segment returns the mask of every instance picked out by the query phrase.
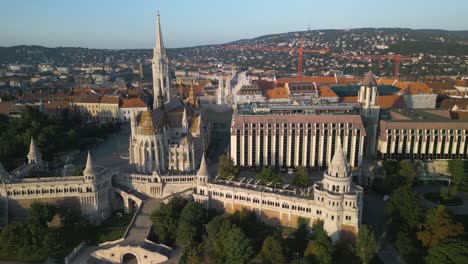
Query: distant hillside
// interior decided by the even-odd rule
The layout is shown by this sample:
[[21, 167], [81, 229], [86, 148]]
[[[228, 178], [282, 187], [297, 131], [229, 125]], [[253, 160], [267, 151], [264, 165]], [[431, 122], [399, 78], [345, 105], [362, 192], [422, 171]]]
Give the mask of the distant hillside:
[[[331, 29], [281, 33], [234, 41], [230, 44], [298, 47], [300, 38], [304, 40], [304, 48], [314, 48], [327, 49], [336, 54], [381, 54], [396, 53], [404, 55], [418, 57], [423, 54], [426, 60], [420, 63], [418, 67], [411, 65], [403, 65], [401, 72], [411, 74], [468, 74], [463, 56], [468, 56], [468, 31], [451, 31], [431, 29], [416, 30], [404, 28], [361, 28], [359, 29], [341, 30]], [[127, 49], [119, 50], [103, 49], [69, 48], [65, 47], [49, 48], [37, 46], [16, 46], [14, 47], [0, 47], [0, 64], [15, 63], [35, 64], [40, 63], [51, 63], [57, 65], [79, 65], [85, 63], [135, 63], [147, 61], [152, 57], [152, 49]], [[217, 63], [234, 64], [240, 66], [262, 68], [266, 70], [274, 70], [278, 72], [293, 73], [297, 64], [297, 58], [288, 53], [278, 52], [242, 51], [220, 49], [219, 45], [202, 46], [172, 49], [168, 49], [170, 60], [186, 62], [182, 65], [202, 63]], [[391, 63], [379, 62], [372, 63], [357, 61], [350, 64], [346, 61], [327, 55], [304, 54], [304, 71], [308, 74], [317, 74], [332, 69], [340, 69], [351, 74], [358, 74], [370, 68], [384, 75], [391, 75], [392, 67]], [[450, 63], [451, 67], [444, 66]]]

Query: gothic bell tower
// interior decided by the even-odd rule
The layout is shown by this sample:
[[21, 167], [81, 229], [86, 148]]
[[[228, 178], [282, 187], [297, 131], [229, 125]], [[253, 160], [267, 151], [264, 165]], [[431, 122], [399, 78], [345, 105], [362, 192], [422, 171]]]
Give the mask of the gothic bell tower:
[[170, 102], [171, 98], [170, 89], [169, 64], [164, 47], [161, 29], [160, 18], [159, 11], [157, 15], [156, 32], [155, 45], [152, 64], [153, 84], [153, 110], [164, 106], [163, 104]]

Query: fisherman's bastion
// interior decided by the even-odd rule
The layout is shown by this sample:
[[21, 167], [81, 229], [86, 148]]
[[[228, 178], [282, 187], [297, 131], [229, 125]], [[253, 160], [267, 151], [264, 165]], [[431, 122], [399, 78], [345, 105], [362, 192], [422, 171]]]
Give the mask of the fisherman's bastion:
[[[161, 263], [167, 261], [170, 256], [172, 249], [164, 245], [152, 242], [147, 237], [152, 224], [147, 224], [150, 213], [156, 203], [165, 202], [175, 195], [183, 195], [212, 208], [229, 213], [244, 209], [253, 211], [264, 221], [282, 226], [295, 227], [299, 218], [308, 219], [311, 226], [316, 220], [323, 220], [325, 229], [333, 241], [357, 234], [362, 219], [363, 189], [352, 182], [351, 169], [340, 140], [336, 141], [334, 154], [321, 181], [316, 181], [309, 189], [265, 187], [252, 180], [241, 179], [237, 181], [219, 179], [216, 174], [216, 168], [211, 168], [205, 152], [209, 149], [211, 131], [210, 124], [198, 110], [175, 96], [172, 91], [169, 73], [169, 64], [162, 40], [160, 23], [158, 14], [156, 33], [156, 45], [154, 49], [153, 65], [154, 109], [150, 111], [144, 111], [131, 117], [128, 156], [128, 163], [118, 167], [101, 167], [94, 162], [93, 151], [88, 152], [85, 169], [82, 176], [74, 176], [27, 178], [28, 174], [34, 170], [48, 171], [47, 162], [43, 161], [39, 150], [32, 138], [26, 165], [7, 173], [0, 163], [0, 199], [10, 207], [27, 208], [33, 201], [38, 200], [78, 208], [83, 216], [96, 223], [100, 223], [121, 205], [127, 211], [136, 210], [132, 225], [122, 239], [101, 245], [90, 253], [90, 258], [86, 262], [103, 261], [100, 263], [122, 263], [125, 256], [132, 253], [140, 263]], [[123, 205], [118, 203], [123, 200]]]

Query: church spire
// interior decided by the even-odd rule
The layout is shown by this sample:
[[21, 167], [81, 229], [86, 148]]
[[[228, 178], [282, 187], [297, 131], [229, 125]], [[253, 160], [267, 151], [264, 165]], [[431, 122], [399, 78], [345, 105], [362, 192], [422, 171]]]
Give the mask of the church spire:
[[159, 9], [157, 12], [157, 20], [156, 29], [155, 50], [155, 54], [156, 56], [156, 51], [160, 52], [162, 54], [166, 53], [165, 52], [164, 47], [162, 34], [161, 29], [160, 18]]
[[164, 47], [160, 21], [160, 16], [158, 11], [157, 17], [156, 30], [155, 42], [155, 46], [153, 50], [152, 70], [153, 76], [153, 109], [163, 107], [163, 104], [170, 102], [171, 98], [170, 83], [168, 59], [166, 55]]

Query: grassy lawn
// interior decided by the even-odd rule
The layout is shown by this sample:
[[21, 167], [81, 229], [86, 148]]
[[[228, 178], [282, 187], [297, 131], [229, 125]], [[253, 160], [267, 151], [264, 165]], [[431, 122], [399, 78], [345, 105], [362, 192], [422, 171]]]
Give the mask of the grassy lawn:
[[133, 214], [126, 214], [120, 211], [119, 212], [115, 212], [112, 216], [107, 219], [97, 228], [96, 237], [96, 243], [102, 243], [115, 240], [122, 238], [125, 232], [127, 227], [130, 223], [133, 216]]
[[458, 206], [463, 204], [463, 202], [460, 198], [456, 196], [450, 199], [446, 200], [442, 199], [439, 192], [430, 192], [424, 194], [424, 198], [434, 203], [443, 205], [448, 206]]
[[126, 230], [126, 227], [123, 227], [125, 228], [121, 228], [112, 230], [106, 229], [108, 230], [98, 230], [98, 243], [102, 243], [110, 241], [113, 241], [122, 238]]

